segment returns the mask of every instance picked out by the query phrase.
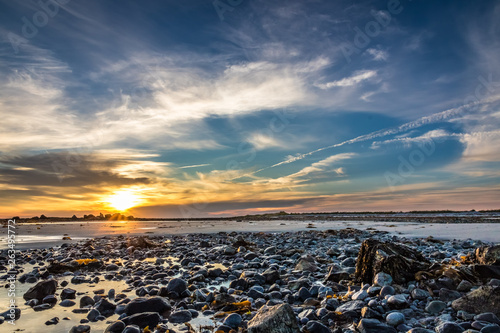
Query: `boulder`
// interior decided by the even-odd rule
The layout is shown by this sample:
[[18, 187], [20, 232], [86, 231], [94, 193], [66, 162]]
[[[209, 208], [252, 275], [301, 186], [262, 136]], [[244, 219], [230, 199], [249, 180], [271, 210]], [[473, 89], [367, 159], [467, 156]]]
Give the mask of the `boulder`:
[[41, 301], [43, 298], [49, 295], [53, 295], [57, 289], [58, 283], [56, 280], [52, 279], [48, 280], [46, 280], [38, 282], [35, 286], [31, 287], [23, 296], [23, 298], [27, 301], [31, 299], [36, 299]]
[[480, 313], [491, 312], [500, 317], [500, 287], [483, 286], [479, 288], [470, 292], [464, 296], [452, 302], [452, 308], [456, 311], [465, 311], [471, 313]]
[[357, 328], [360, 333], [397, 333], [396, 329], [387, 325], [387, 324], [383, 323], [376, 319], [361, 319], [359, 323], [358, 324]]
[[248, 333], [266, 333], [270, 332], [291, 333], [298, 333], [300, 332], [295, 315], [290, 305], [286, 304], [282, 304], [270, 307], [265, 306], [260, 309], [253, 319], [248, 322]]
[[383, 272], [392, 276], [394, 283], [401, 284], [415, 279], [415, 273], [428, 269], [430, 265], [429, 261], [419, 252], [401, 244], [387, 242], [383, 242], [373, 239], [367, 239], [362, 244], [358, 256], [355, 274], [355, 278], [358, 282], [371, 283], [378, 272]]
[[295, 270], [299, 271], [303, 271], [316, 272], [319, 268], [316, 266], [314, 258], [310, 256], [306, 256], [301, 258], [298, 262], [295, 267]]
[[140, 327], [140, 328], [144, 328], [147, 326], [152, 327], [156, 327], [160, 321], [161, 319], [160, 315], [156, 312], [145, 312], [141, 313], [138, 313], [121, 319], [122, 322], [126, 325], [136, 325]]
[[484, 265], [495, 265], [500, 266], [500, 245], [497, 245], [493, 246], [483, 246], [476, 249], [474, 253], [474, 258], [477, 263]]
[[148, 298], [141, 297], [134, 299], [127, 304], [124, 311], [128, 315], [132, 315], [137, 313], [148, 312], [156, 312], [162, 314], [167, 311], [171, 310], [171, 306], [168, 301], [164, 298], [159, 296]]

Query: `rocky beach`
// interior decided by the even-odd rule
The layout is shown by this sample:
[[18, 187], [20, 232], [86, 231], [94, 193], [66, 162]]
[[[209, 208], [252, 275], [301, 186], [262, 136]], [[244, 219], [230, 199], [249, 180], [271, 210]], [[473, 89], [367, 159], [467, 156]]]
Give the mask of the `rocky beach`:
[[[7, 332], [137, 332], [302, 332], [306, 333], [351, 332], [434, 332], [443, 333], [466, 332], [500, 332], [500, 246], [492, 242], [471, 239], [451, 240], [431, 238], [403, 237], [373, 228], [359, 229], [353, 228], [317, 230], [310, 229], [291, 232], [228, 232], [161, 235], [114, 235], [87, 239], [61, 245], [17, 252], [15, 269], [9, 269], [7, 251], [3, 251], [0, 261], [4, 286], [0, 331]], [[16, 276], [15, 289], [17, 307], [9, 309], [7, 293], [12, 276]]]

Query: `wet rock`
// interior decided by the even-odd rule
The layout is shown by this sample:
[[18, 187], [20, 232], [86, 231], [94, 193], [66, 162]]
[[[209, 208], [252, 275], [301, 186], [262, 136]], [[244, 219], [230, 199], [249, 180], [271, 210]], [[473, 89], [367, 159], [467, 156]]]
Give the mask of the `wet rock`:
[[394, 296], [390, 296], [387, 300], [387, 303], [391, 308], [396, 309], [402, 309], [408, 306], [408, 304], [404, 295], [392, 295]]
[[457, 287], [457, 291], [463, 292], [467, 292], [470, 291], [473, 286], [470, 282], [466, 280], [462, 280]]
[[319, 268], [316, 266], [314, 258], [310, 256], [306, 256], [301, 258], [298, 262], [295, 267], [295, 270], [299, 271], [303, 271], [316, 272]]
[[482, 280], [495, 279], [500, 279], [500, 266], [496, 265], [473, 265], [472, 268], [472, 272]]
[[102, 299], [94, 305], [94, 308], [98, 310], [103, 316], [108, 317], [114, 314], [116, 307], [116, 305], [110, 302], [106, 299]]
[[462, 333], [464, 330], [461, 326], [455, 323], [450, 322], [446, 322], [439, 325], [435, 328], [435, 332], [438, 333]]
[[237, 329], [242, 323], [242, 319], [241, 315], [237, 314], [238, 313], [234, 313], [229, 315], [224, 319], [223, 323], [228, 326], [234, 329]]
[[60, 306], [65, 307], [71, 307], [75, 305], [77, 303], [71, 300], [67, 299], [62, 301], [59, 304]]
[[299, 333], [300, 331], [292, 308], [287, 304], [281, 304], [270, 307], [264, 307], [260, 309], [252, 320], [248, 321], [248, 333], [266, 333], [270, 332], [291, 333]]
[[164, 298], [159, 296], [148, 298], [140, 297], [134, 299], [126, 305], [124, 312], [128, 315], [132, 315], [137, 313], [148, 312], [156, 312], [162, 314], [167, 311], [171, 310], [171, 306], [168, 301]]
[[466, 295], [452, 302], [452, 308], [456, 311], [462, 310], [471, 313], [478, 313], [491, 312], [500, 317], [500, 287], [483, 286], [472, 291]]
[[382, 272], [376, 274], [373, 280], [373, 284], [382, 287], [387, 285], [391, 285], [393, 280], [391, 276], [389, 274]]
[[382, 242], [375, 239], [369, 239], [364, 241], [358, 254], [358, 260], [356, 265], [355, 278], [359, 282], [371, 283], [378, 272], [383, 272], [391, 275], [395, 283], [401, 284], [414, 279], [417, 272], [425, 270], [430, 266], [429, 261], [419, 252], [401, 244], [386, 242]]
[[167, 288], [167, 292], [169, 296], [170, 297], [175, 299], [180, 298], [181, 298], [183, 293], [187, 290], [187, 282], [179, 278], [175, 278], [170, 280], [166, 288]]
[[87, 306], [93, 306], [95, 303], [94, 299], [89, 296], [85, 295], [80, 300], [80, 308], [83, 308]]
[[59, 318], [57, 317], [53, 317], [53, 318], [45, 322], [45, 325], [49, 326], [50, 325], [57, 325], [59, 322]]
[[17, 307], [8, 310], [1, 313], [0, 312], [0, 317], [2, 317], [6, 319], [7, 320], [13, 320], [11, 319], [18, 320], [21, 316], [21, 309]]
[[188, 322], [192, 319], [192, 313], [188, 310], [179, 310], [181, 311], [176, 311], [172, 313], [168, 319], [169, 319], [169, 322], [176, 324]]
[[376, 319], [361, 319], [357, 327], [360, 333], [397, 333], [396, 329], [387, 325], [387, 324], [383, 323]]
[[91, 322], [93, 322], [97, 321], [97, 317], [101, 316], [100, 312], [96, 309], [91, 309], [88, 313], [87, 315], [87, 319]]
[[445, 303], [441, 301], [434, 300], [434, 301], [429, 302], [424, 310], [432, 314], [436, 314], [441, 312], [442, 311], [446, 308], [446, 303]]
[[38, 282], [35, 286], [34, 286], [29, 289], [23, 296], [23, 298], [27, 301], [31, 299], [37, 299], [41, 301], [44, 297], [50, 295], [54, 294], [57, 288], [58, 284], [56, 280], [52, 279], [48, 280]]
[[415, 289], [411, 291], [411, 297], [416, 300], [426, 300], [430, 295], [428, 291], [419, 288], [415, 288]]
[[66, 288], [64, 289], [63, 289], [60, 296], [61, 300], [70, 299], [75, 299], [76, 297], [76, 290], [70, 288]]
[[141, 333], [142, 331], [140, 327], [136, 325], [129, 325], [125, 327], [125, 329], [121, 332], [124, 333]]
[[405, 322], [405, 315], [400, 312], [392, 312], [388, 314], [386, 318], [386, 323], [391, 326], [397, 326]]
[[112, 323], [105, 329], [104, 333], [122, 333], [126, 326], [124, 322], [123, 324], [123, 321], [119, 320]]
[[87, 333], [91, 331], [91, 327], [88, 325], [80, 325], [76, 326], [73, 326], [69, 332], [70, 333]]
[[270, 284], [274, 284], [276, 281], [280, 279], [280, 275], [278, 271], [270, 268], [263, 272], [262, 274], [265, 278], [266, 279], [266, 283]]
[[495, 314], [491, 312], [486, 312], [488, 313], [482, 313], [475, 316], [474, 315], [474, 320], [479, 321], [485, 321], [490, 323], [499, 324], [500, 326], [500, 319]]
[[306, 325], [305, 324], [305, 329], [310, 333], [329, 333], [331, 332], [329, 328], [327, 327], [322, 323], [318, 321], [312, 320], [313, 321], [308, 321]]
[[495, 245], [497, 246], [483, 246], [476, 249], [474, 253], [474, 257], [476, 261], [480, 264], [485, 265], [500, 265], [500, 245]]
[[142, 312], [144, 313], [139, 313], [126, 317], [122, 318], [121, 321], [126, 325], [136, 325], [140, 327], [140, 328], [144, 328], [147, 326], [152, 327], [156, 327], [160, 321], [161, 319], [160, 315], [156, 312]]
[[452, 290], [450, 290], [446, 288], [441, 288], [439, 292], [439, 299], [444, 302], [448, 302], [453, 301], [461, 297], [462, 296], [460, 292]]
[[355, 301], [350, 301], [345, 303], [338, 307], [335, 311], [338, 312], [342, 313], [349, 312], [360, 312], [363, 307], [365, 306], [365, 302], [357, 300], [353, 300]]

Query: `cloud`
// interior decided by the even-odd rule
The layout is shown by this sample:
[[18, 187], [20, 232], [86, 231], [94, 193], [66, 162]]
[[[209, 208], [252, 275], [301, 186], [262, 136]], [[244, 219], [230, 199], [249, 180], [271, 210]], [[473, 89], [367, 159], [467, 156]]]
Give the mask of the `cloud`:
[[387, 52], [380, 49], [370, 48], [365, 51], [374, 58], [373, 59], [373, 60], [380, 61], [386, 61], [388, 58], [388, 54]]
[[321, 89], [325, 90], [334, 87], [348, 87], [353, 86], [363, 81], [368, 80], [377, 76], [377, 70], [361, 70], [355, 72], [352, 76], [344, 78], [340, 80], [330, 82], [323, 84], [317, 84], [316, 86]]

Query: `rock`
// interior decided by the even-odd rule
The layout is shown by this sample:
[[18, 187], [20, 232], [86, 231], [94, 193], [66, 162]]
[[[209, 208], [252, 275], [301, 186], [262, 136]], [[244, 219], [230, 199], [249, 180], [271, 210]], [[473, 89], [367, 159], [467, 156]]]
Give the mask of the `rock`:
[[140, 328], [144, 328], [147, 326], [152, 327], [156, 327], [160, 321], [161, 319], [160, 315], [156, 312], [145, 312], [141, 313], [138, 313], [121, 319], [122, 322], [126, 325], [136, 325], [140, 327]]
[[500, 245], [496, 245], [494, 246], [483, 246], [476, 249], [474, 253], [474, 257], [477, 262], [482, 265], [500, 265]]
[[124, 333], [141, 333], [142, 331], [140, 327], [136, 325], [129, 325], [125, 327], [125, 329], [121, 332]]
[[70, 299], [76, 299], [76, 290], [70, 288], [67, 288], [63, 289], [60, 295], [61, 300]]
[[101, 315], [99, 311], [96, 309], [92, 309], [88, 312], [87, 317], [87, 319], [91, 322], [93, 322], [97, 321], [97, 317], [99, 317]]
[[346, 280], [349, 279], [350, 275], [348, 272], [344, 271], [339, 271], [335, 268], [337, 267], [331, 266], [333, 267], [330, 267], [328, 274], [325, 279], [325, 282], [329, 281], [338, 282], [342, 280]]
[[[0, 317], [2, 317], [6, 319], [6, 320], [10, 320], [12, 319], [17, 320], [20, 318], [21, 314], [21, 309], [17, 307], [8, 310], [1, 313], [0, 312]], [[49, 307], [50, 309], [50, 306]]]
[[470, 292], [466, 295], [452, 302], [452, 308], [456, 311], [462, 310], [471, 313], [478, 313], [491, 312], [495, 314], [496, 316], [500, 316], [500, 287], [483, 286], [479, 288]]
[[91, 329], [89, 325], [80, 325], [76, 326], [73, 326], [69, 332], [70, 333], [86, 333], [90, 332]]
[[58, 283], [56, 280], [52, 279], [48, 280], [46, 280], [38, 282], [35, 286], [31, 287], [23, 296], [23, 298], [27, 301], [31, 299], [37, 299], [40, 301], [45, 297], [49, 295], [53, 295], [57, 289]]
[[318, 269], [318, 267], [316, 266], [314, 258], [310, 256], [308, 256], [300, 259], [295, 267], [295, 270], [299, 271], [303, 271], [316, 272]]
[[383, 287], [384, 286], [393, 284], [392, 283], [392, 278], [389, 274], [382, 272], [376, 274], [373, 280], [373, 284], [376, 285]]
[[496, 324], [490, 324], [483, 327], [480, 332], [483, 333], [500, 333], [500, 326]]
[[376, 319], [361, 319], [357, 327], [360, 333], [397, 333], [396, 329], [385, 324]]
[[181, 296], [187, 289], [187, 282], [183, 280], [178, 278], [175, 278], [170, 280], [166, 288], [167, 288], [167, 292], [171, 298], [178, 299], [176, 298], [181, 298]]
[[485, 321], [490, 323], [499, 324], [500, 326], [500, 320], [495, 314], [491, 312], [486, 312], [488, 313], [482, 313], [475, 316], [474, 315], [474, 320], [479, 321]]
[[162, 314], [167, 311], [171, 310], [171, 306], [168, 301], [164, 298], [159, 296], [154, 296], [156, 297], [146, 298], [142, 297], [136, 298], [129, 302], [126, 306], [124, 312], [128, 315], [132, 315], [137, 313], [148, 312], [156, 312]]
[[77, 303], [69, 299], [66, 299], [62, 301], [59, 304], [60, 306], [65, 307], [71, 307], [75, 305]]
[[295, 315], [290, 305], [286, 304], [275, 305], [271, 307], [263, 306], [257, 313], [248, 323], [248, 333], [267, 333], [271, 332], [290, 333], [298, 333], [300, 332]]
[[188, 310], [179, 310], [181, 311], [176, 311], [172, 313], [168, 319], [169, 319], [169, 322], [176, 324], [189, 322], [192, 318], [192, 313]]
[[223, 251], [225, 255], [233, 255], [237, 253], [237, 249], [232, 246], [228, 245], [224, 247]]
[[462, 280], [457, 287], [457, 291], [463, 292], [467, 292], [470, 291], [473, 286], [470, 282], [466, 280]]
[[278, 271], [274, 269], [268, 269], [261, 274], [266, 278], [266, 283], [271, 284], [275, 283], [276, 281], [280, 279], [280, 275]]
[[351, 299], [354, 300], [363, 300], [368, 297], [368, 294], [366, 290], [362, 289], [352, 295]]
[[59, 318], [57, 317], [53, 317], [53, 318], [45, 322], [45, 325], [55, 325], [59, 323]]
[[324, 325], [320, 322], [319, 321], [311, 320], [310, 322], [309, 320], [305, 326], [307, 332], [312, 333], [329, 333], [331, 332], [329, 328]]
[[354, 311], [352, 312], [360, 312], [363, 307], [365, 306], [365, 302], [357, 300], [353, 300], [355, 301], [350, 301], [345, 303], [338, 307], [335, 311], [341, 313]]
[[428, 291], [419, 288], [415, 288], [410, 293], [412, 298], [416, 300], [426, 300], [430, 295]]
[[444, 310], [446, 307], [446, 303], [443, 303], [445, 302], [435, 300], [428, 303], [425, 309], [425, 311], [426, 311], [432, 314], [437, 314]]
[[496, 265], [472, 265], [472, 272], [482, 280], [495, 279], [500, 279], [500, 266]]
[[450, 322], [446, 322], [439, 325], [435, 328], [435, 332], [438, 333], [462, 333], [464, 330], [461, 326], [455, 323]]
[[400, 284], [415, 279], [415, 273], [428, 269], [430, 265], [429, 261], [423, 257], [421, 253], [406, 246], [400, 244], [387, 242], [388, 243], [381, 242], [375, 239], [367, 239], [362, 243], [361, 248], [358, 254], [358, 258], [356, 266], [355, 277], [358, 282], [371, 283], [378, 272], [383, 272], [389, 274], [395, 283]]
[[116, 305], [103, 298], [104, 299], [102, 299], [94, 305], [94, 308], [98, 310], [102, 316], [108, 317], [114, 314], [116, 307]]
[[441, 288], [439, 292], [439, 299], [444, 302], [448, 302], [453, 301], [461, 297], [462, 296], [460, 292], [452, 290], [450, 290], [446, 288]]
[[119, 320], [112, 323], [105, 329], [104, 333], [122, 333], [126, 326], [121, 320]]
[[223, 320], [224, 325], [228, 326], [234, 329], [237, 329], [242, 323], [242, 319], [241, 315], [237, 314], [238, 313], [234, 313], [229, 315]]
[[80, 300], [80, 308], [83, 308], [87, 306], [93, 306], [95, 303], [94, 299], [89, 296], [85, 295]]
[[391, 312], [393, 313], [389, 313], [386, 318], [386, 323], [391, 326], [396, 326], [401, 324], [405, 322], [405, 315], [400, 312]]
[[387, 300], [387, 302], [390, 307], [394, 309], [402, 309], [408, 306], [408, 304], [404, 295], [398, 294], [400, 295], [396, 295], [390, 296]]

